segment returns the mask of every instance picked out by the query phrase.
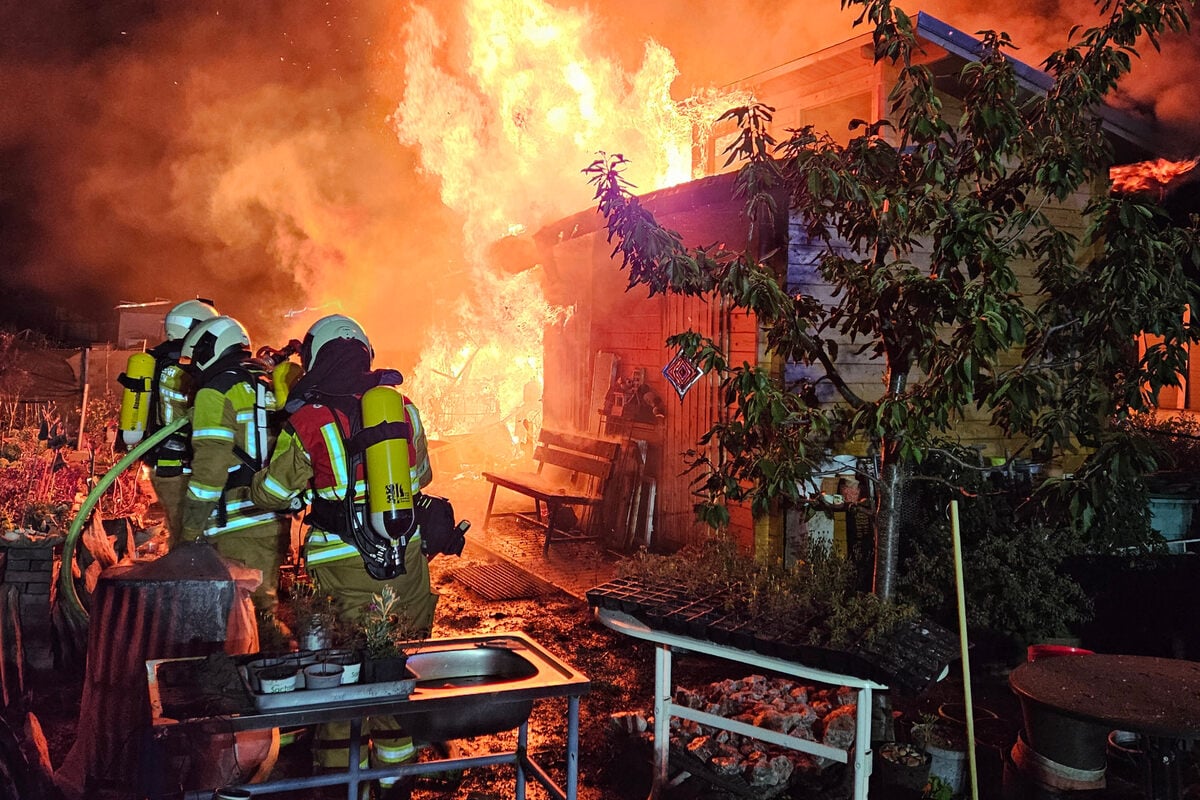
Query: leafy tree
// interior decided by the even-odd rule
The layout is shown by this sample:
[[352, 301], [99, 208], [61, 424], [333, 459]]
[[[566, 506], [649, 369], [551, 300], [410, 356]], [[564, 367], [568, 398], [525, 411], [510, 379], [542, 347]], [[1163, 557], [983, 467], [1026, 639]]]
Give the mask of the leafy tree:
[[[742, 252], [718, 247], [684, 248], [680, 235], [659, 225], [623, 180], [624, 157], [603, 155], [586, 170], [631, 289], [702, 296], [755, 314], [773, 358], [758, 364], [731, 364], [716, 342], [690, 330], [667, 340], [720, 379], [727, 410], [691, 453], [702, 519], [718, 527], [728, 522], [728, 502], [748, 501], [757, 516], [800, 501], [796, 482], [810, 475], [829, 437], [858, 437], [876, 443], [885, 471], [877, 531], [875, 592], [890, 598], [896, 558], [895, 505], [908, 467], [921, 461], [967, 412], [982, 411], [1038, 458], [1090, 452], [1072, 478], [1045, 482], [1040, 491], [1048, 506], [1064, 509], [1081, 533], [1095, 535], [1095, 506], [1131, 475], [1154, 467], [1153, 455], [1126, 438], [1119, 422], [1152, 406], [1159, 387], [1174, 384], [1200, 331], [1185, 322], [1200, 289], [1191, 273], [1200, 251], [1197, 222], [1176, 223], [1150, 194], [1118, 195], [1107, 192], [1112, 149], [1096, 110], [1130, 68], [1137, 46], [1189, 28], [1190, 0], [1096, 0], [1104, 23], [1080, 32], [1042, 64], [1052, 81], [1044, 93], [1023, 90], [1007, 54], [1013, 45], [1006, 33], [983, 31], [981, 56], [960, 71], [961, 110], [946, 111], [929, 68], [914, 58], [920, 47], [912, 19], [888, 0], [840, 0], [860, 12], [855, 23], [872, 25], [875, 57], [898, 70], [889, 120], [853, 121], [854, 138], [844, 145], [809, 125], [777, 143], [769, 132], [772, 108], [757, 104], [727, 111], [742, 132], [727, 150], [728, 163], [741, 162], [734, 189], [750, 222], [750, 241]], [[808, 238], [821, 246], [820, 273], [834, 291], [831, 303], [786, 291], [780, 253], [760, 254], [757, 237], [781, 212], [774, 197], [783, 196]], [[879, 359], [886, 387], [879, 398], [859, 397], [838, 370], [838, 342], [848, 342]], [[787, 361], [815, 367], [845, 401], [833, 407], [817, 404], [807, 386], [785, 386], [780, 365]], [[1086, 192], [1081, 237], [1051, 212]], [[1139, 355], [1134, 340], [1140, 332], [1154, 333], [1158, 342]], [[1033, 264], [1031, 279], [1019, 279], [1017, 263]]]

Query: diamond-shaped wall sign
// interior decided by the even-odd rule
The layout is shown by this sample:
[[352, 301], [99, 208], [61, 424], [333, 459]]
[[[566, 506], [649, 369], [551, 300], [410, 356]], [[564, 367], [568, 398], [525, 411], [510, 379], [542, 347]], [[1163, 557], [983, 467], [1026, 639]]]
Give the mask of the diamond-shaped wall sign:
[[662, 373], [666, 379], [675, 389], [681, 401], [685, 394], [704, 374], [703, 370], [687, 358], [680, 352], [663, 368]]

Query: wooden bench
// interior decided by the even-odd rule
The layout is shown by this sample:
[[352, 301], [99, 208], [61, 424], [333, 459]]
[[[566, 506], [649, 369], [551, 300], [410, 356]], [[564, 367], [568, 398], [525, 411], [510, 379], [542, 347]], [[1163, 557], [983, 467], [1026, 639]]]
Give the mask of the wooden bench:
[[[538, 465], [536, 472], [483, 472], [484, 477], [492, 484], [484, 525], [485, 532], [494, 516], [518, 516], [545, 529], [546, 533], [543, 552], [547, 554], [552, 541], [569, 542], [592, 541], [601, 537], [564, 520], [563, 510], [578, 507], [587, 509], [601, 502], [620, 449], [619, 442], [542, 429], [533, 456]], [[496, 490], [501, 487], [534, 499], [533, 512], [493, 512]]]

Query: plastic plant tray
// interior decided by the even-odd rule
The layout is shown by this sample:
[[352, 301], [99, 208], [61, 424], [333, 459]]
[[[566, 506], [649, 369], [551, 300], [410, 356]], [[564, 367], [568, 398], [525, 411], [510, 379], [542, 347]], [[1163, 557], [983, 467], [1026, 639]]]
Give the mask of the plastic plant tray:
[[248, 666], [242, 665], [238, 670], [257, 710], [265, 711], [331, 704], [340, 704], [374, 700], [395, 700], [407, 697], [415, 690], [416, 678], [411, 676], [400, 680], [375, 682], [362, 682], [321, 689], [298, 688], [287, 692], [268, 693], [254, 690], [250, 680]]

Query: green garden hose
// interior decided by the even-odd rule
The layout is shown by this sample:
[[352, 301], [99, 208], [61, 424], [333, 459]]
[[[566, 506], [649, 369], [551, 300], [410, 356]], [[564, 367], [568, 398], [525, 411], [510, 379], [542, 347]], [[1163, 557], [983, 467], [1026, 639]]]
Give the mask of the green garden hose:
[[93, 509], [103, 494], [121, 474], [155, 446], [188, 424], [189, 420], [185, 415], [153, 433], [133, 448], [119, 461], [103, 475], [82, 503], [67, 533], [63, 548], [58, 590], [67, 622], [77, 629], [86, 627], [88, 615], [78, 595], [73, 575], [74, 553], [84, 525], [89, 518]]

